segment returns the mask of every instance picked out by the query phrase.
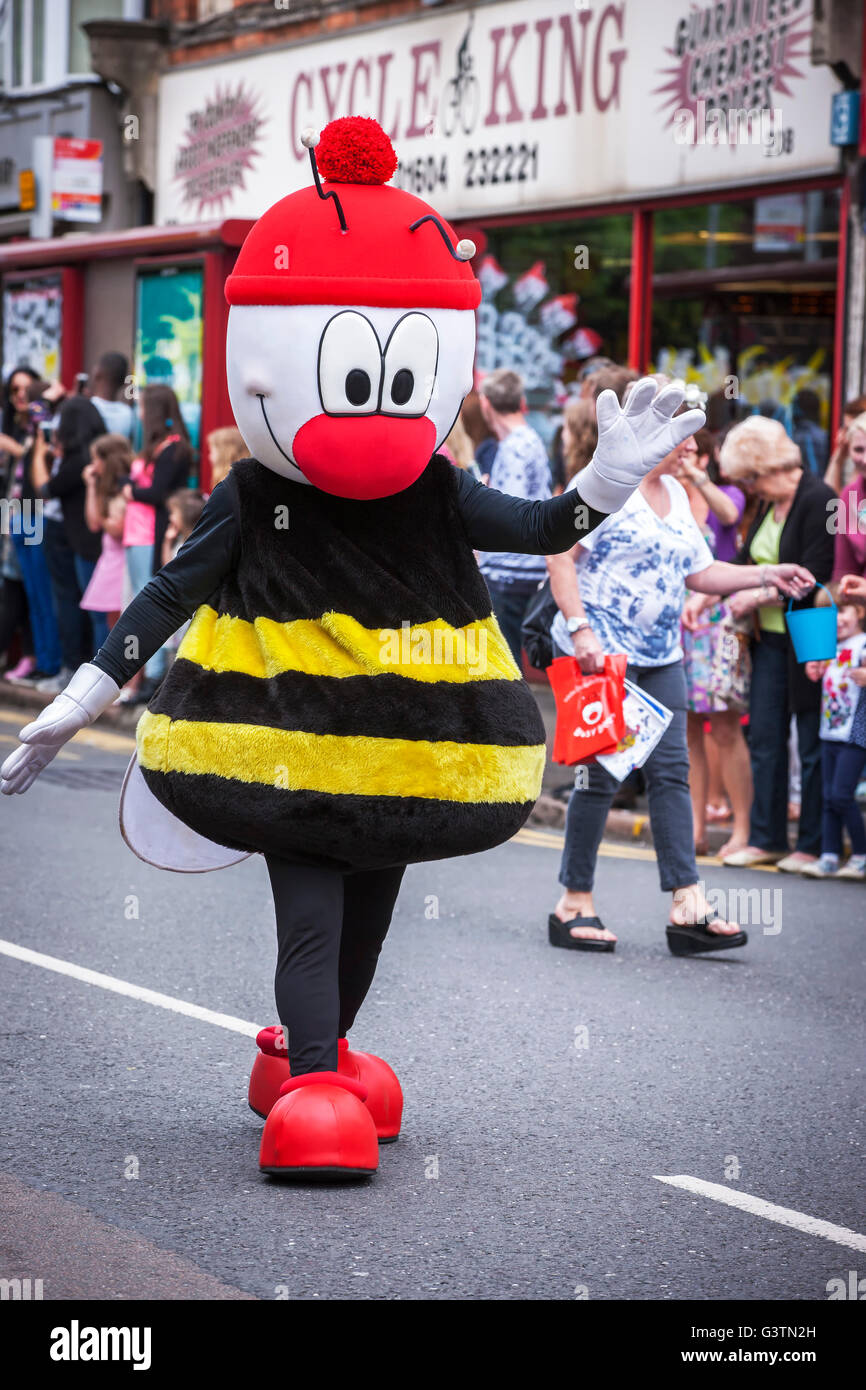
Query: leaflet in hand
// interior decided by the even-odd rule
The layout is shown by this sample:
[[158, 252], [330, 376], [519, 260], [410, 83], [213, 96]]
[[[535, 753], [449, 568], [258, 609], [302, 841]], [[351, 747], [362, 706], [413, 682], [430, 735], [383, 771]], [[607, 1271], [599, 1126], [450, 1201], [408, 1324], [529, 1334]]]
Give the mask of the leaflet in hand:
[[626, 729], [616, 748], [609, 753], [597, 755], [596, 761], [620, 782], [633, 770], [644, 764], [660, 740], [672, 719], [672, 712], [627, 679], [624, 683], [625, 695], [623, 706]]

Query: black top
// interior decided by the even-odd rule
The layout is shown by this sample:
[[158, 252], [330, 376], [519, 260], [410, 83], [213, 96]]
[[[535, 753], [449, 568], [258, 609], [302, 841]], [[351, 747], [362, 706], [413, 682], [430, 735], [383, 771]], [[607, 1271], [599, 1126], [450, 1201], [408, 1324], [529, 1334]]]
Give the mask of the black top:
[[82, 479], [83, 468], [90, 462], [89, 448], [91, 441], [106, 431], [102, 416], [89, 400], [82, 396], [71, 396], [62, 405], [56, 433], [63, 450], [58, 470], [52, 474], [41, 493], [45, 498], [60, 498], [67, 539], [72, 550], [83, 559], [92, 562], [99, 558], [102, 546], [102, 533], [90, 531], [85, 518], [86, 487]]
[[[161, 569], [125, 610], [93, 662], [122, 687], [176, 630], [203, 604], [214, 597], [225, 575], [238, 566], [240, 543], [236, 484], [232, 472], [212, 493], [197, 524], [175, 559]], [[542, 502], [516, 498], [487, 487], [462, 470], [457, 470], [458, 507], [471, 547], [481, 550], [502, 550], [531, 554], [554, 554], [570, 549], [579, 537], [599, 525], [606, 515], [584, 505], [575, 489]], [[132, 634], [138, 641], [128, 645], [137, 653], [133, 659], [126, 655], [127, 639]], [[586, 513], [577, 525], [576, 508]]]
[[[834, 491], [817, 476], [804, 469], [780, 536], [779, 563], [797, 563], [808, 569], [820, 583], [829, 584], [834, 560], [834, 537], [828, 526], [828, 502], [836, 498]], [[790, 710], [794, 713], [814, 711], [821, 707], [821, 682], [812, 682], [806, 677], [804, 667], [797, 662], [792, 643], [786, 629], [785, 639], [788, 649], [788, 686]], [[773, 502], [765, 502], [759, 507], [734, 563], [753, 564], [749, 549]], [[792, 609], [812, 607], [817, 591], [813, 591], [803, 600], [793, 602]]]
[[132, 485], [132, 495], [135, 500], [152, 506], [155, 511], [155, 531], [152, 570], [155, 574], [161, 568], [162, 545], [168, 522], [167, 499], [174, 492], [186, 486], [188, 478], [190, 455], [188, 445], [175, 441], [167, 445], [156, 454], [151, 481], [148, 486]]

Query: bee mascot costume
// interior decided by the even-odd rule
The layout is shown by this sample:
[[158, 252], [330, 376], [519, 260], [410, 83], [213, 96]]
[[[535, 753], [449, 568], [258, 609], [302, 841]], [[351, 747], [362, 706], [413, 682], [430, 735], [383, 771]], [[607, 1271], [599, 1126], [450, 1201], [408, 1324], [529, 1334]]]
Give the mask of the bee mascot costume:
[[345, 118], [305, 135], [314, 184], [277, 202], [251, 229], [228, 281], [227, 375], [233, 412], [251, 454], [216, 487], [190, 539], [124, 612], [99, 652], [20, 736], [22, 744], [2, 766], [2, 791], [22, 794], [63, 743], [101, 714], [152, 654], [191, 617], [174, 664], [139, 722], [136, 753], [124, 783], [120, 824], [127, 843], [147, 862], [183, 872], [224, 867], [256, 852], [264, 856], [273, 889], [278, 938], [275, 996], [280, 1024], [261, 1031], [249, 1102], [266, 1120], [259, 1154], [264, 1173], [370, 1175], [378, 1166], [378, 1142], [398, 1137], [402, 1106], [400, 1082], [384, 1060], [349, 1048], [346, 1036], [370, 986], [406, 864], [484, 850], [505, 841], [523, 825], [540, 790], [545, 751], [543, 722], [497, 625], [472, 548], [541, 554], [565, 551], [628, 498], [647, 471], [703, 421], [700, 411], [674, 417], [683, 392], [643, 380], [621, 410], [612, 391], [599, 396], [599, 448], [570, 493], [540, 503], [511, 498], [485, 487], [437, 453], [472, 385], [478, 282], [468, 263], [476, 251], [418, 198], [388, 185], [397, 158], [381, 126], [367, 118]]

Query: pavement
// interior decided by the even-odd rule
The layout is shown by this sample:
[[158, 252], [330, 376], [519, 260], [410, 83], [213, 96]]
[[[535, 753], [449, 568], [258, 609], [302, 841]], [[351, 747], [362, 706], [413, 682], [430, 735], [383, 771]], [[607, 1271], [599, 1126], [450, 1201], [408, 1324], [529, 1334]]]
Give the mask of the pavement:
[[[379, 1173], [362, 1185], [317, 1187], [274, 1183], [256, 1168], [261, 1125], [245, 1103], [256, 1028], [273, 1020], [274, 919], [264, 867], [258, 857], [216, 875], [165, 874], [136, 860], [117, 833], [117, 793], [133, 740], [113, 719], [78, 735], [25, 796], [0, 802], [4, 862], [0, 934], [0, 1081], [3, 1121], [0, 1143], [0, 1279], [40, 1279], [44, 1299], [354, 1299], [827, 1300], [866, 1259], [862, 1153], [864, 969], [863, 885], [802, 880], [701, 862], [707, 883], [748, 925], [750, 944], [741, 951], [690, 960], [671, 957], [663, 938], [667, 909], [649, 847], [606, 839], [597, 883], [600, 912], [621, 938], [614, 956], [557, 951], [547, 944], [546, 919], [556, 897], [560, 831], [531, 826], [496, 851], [409, 868], [374, 985], [352, 1035], [353, 1045], [385, 1055], [402, 1080], [406, 1101], [402, 1137], [382, 1150]], [[13, 746], [21, 709], [0, 706], [0, 754]]]

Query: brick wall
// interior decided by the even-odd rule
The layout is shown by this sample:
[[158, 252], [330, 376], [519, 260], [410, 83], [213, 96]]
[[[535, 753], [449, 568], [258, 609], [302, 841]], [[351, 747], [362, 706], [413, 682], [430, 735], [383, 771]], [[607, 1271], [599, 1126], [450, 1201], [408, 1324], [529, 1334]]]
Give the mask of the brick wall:
[[250, 27], [246, 21], [241, 31], [232, 33], [232, 12], [227, 13], [199, 26], [199, 0], [150, 0], [148, 18], [167, 20], [177, 25], [197, 25], [192, 29], [186, 28], [174, 35], [167, 58], [170, 67], [189, 62], [214, 61], [234, 55], [250, 53], [303, 38], [327, 37], [342, 29], [351, 29], [411, 14], [424, 8], [419, 0], [375, 0], [372, 4], [349, 0], [339, 7], [328, 6], [327, 13], [311, 16], [305, 0], [293, 0], [293, 7], [284, 11], [271, 0], [234, 0], [233, 12], [246, 10], [245, 21], [261, 18], [261, 22]]

